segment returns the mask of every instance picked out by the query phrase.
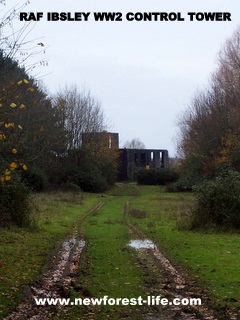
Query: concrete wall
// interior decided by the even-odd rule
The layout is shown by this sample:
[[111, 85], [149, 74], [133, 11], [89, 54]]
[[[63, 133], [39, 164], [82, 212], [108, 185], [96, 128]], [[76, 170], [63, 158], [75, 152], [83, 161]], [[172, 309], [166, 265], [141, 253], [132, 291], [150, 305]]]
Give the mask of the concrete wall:
[[154, 168], [164, 168], [168, 167], [168, 151], [163, 149], [119, 149], [120, 152], [119, 159], [118, 179], [121, 181], [126, 180], [133, 180], [134, 172], [136, 168], [147, 168], [145, 167]]

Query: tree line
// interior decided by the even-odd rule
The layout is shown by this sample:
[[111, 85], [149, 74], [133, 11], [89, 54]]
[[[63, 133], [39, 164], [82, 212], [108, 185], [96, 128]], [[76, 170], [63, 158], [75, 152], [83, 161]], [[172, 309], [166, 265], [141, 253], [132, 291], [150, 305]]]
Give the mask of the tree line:
[[[0, 71], [2, 75], [0, 82], [1, 97], [0, 112], [1, 121], [0, 126], [2, 178], [4, 178], [5, 167], [14, 162], [17, 166], [23, 162], [29, 169], [30, 172], [35, 170], [50, 177], [50, 182], [58, 180], [51, 175], [53, 171], [59, 180], [70, 153], [78, 151], [81, 158], [81, 165], [83, 165], [83, 159], [87, 157], [82, 154], [88, 152], [88, 157], [93, 150], [95, 155], [92, 155], [92, 165], [100, 174], [104, 171], [99, 169], [99, 162], [95, 161], [101, 154], [109, 150], [103, 150], [104, 146], [100, 143], [94, 149], [91, 145], [91, 151], [82, 148], [82, 134], [88, 132], [101, 132], [107, 130], [107, 121], [100, 103], [89, 91], [80, 90], [76, 86], [66, 87], [53, 96], [48, 96], [42, 87], [33, 78], [29, 77], [25, 70], [19, 67], [15, 61], [0, 52]], [[67, 182], [66, 178], [59, 182]], [[72, 157], [72, 167], [74, 164]], [[110, 162], [106, 164], [110, 167]], [[114, 157], [110, 160], [113, 162]], [[89, 161], [86, 162], [90, 165]]]
[[175, 186], [180, 189], [185, 190], [195, 190], [197, 193], [197, 205], [193, 212], [193, 225], [198, 226], [204, 226], [208, 224], [216, 225], [222, 228], [231, 227], [236, 228], [240, 228], [240, 218], [238, 210], [240, 201], [240, 86], [240, 28], [238, 28], [231, 37], [225, 43], [219, 53], [217, 61], [217, 68], [211, 77], [208, 86], [195, 95], [186, 111], [181, 115], [178, 123], [179, 127], [178, 148], [180, 160], [180, 179]]
[[217, 70], [212, 74], [210, 82], [207, 88], [197, 93], [188, 108], [184, 113], [179, 120], [180, 137], [178, 145], [179, 152], [184, 164], [189, 171], [193, 170], [195, 174], [202, 176], [211, 177], [222, 167], [226, 165], [230, 165], [236, 170], [240, 171], [240, 142], [239, 138], [240, 134], [240, 46], [240, 29], [238, 29], [231, 38], [227, 40], [224, 46], [218, 55]]
[[[75, 86], [63, 88], [53, 96], [49, 96], [41, 85], [27, 73], [25, 68], [20, 66], [14, 59], [0, 50], [0, 181], [0, 226], [15, 224], [20, 226], [31, 224], [32, 218], [30, 218], [31, 208], [29, 201], [30, 191], [40, 191], [45, 188], [52, 189], [76, 191], [103, 192], [115, 183], [117, 172], [117, 162], [118, 150], [109, 147], [107, 143], [107, 121], [100, 103], [89, 91], [81, 90]], [[102, 132], [101, 139], [82, 146], [82, 133]]]

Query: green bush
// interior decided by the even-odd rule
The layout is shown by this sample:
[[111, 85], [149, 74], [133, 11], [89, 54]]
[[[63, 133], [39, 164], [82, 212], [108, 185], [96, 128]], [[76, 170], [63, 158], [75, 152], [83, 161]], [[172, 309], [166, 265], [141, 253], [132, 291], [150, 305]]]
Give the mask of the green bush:
[[78, 176], [73, 177], [73, 182], [77, 184], [83, 191], [87, 192], [91, 192], [95, 193], [98, 192], [102, 192], [106, 191], [109, 187], [107, 181], [107, 179], [97, 172], [93, 171], [87, 171], [85, 172], [80, 170]]
[[157, 169], [152, 169], [148, 170], [144, 169], [139, 169], [136, 173], [136, 179], [138, 184], [149, 185], [165, 185], [172, 182], [177, 180], [178, 176], [177, 172], [173, 169], [169, 168], [161, 168]]
[[193, 188], [200, 183], [200, 179], [198, 177], [194, 177], [189, 175], [187, 175], [179, 178], [178, 180], [167, 185], [167, 192], [189, 192], [193, 191]]
[[61, 190], [65, 192], [81, 192], [81, 188], [76, 184], [72, 182], [65, 182], [67, 183], [63, 183], [60, 187]]
[[46, 174], [41, 170], [38, 168], [30, 168], [32, 169], [23, 172], [22, 175], [22, 181], [33, 191], [41, 192], [47, 185], [48, 181]]
[[18, 175], [13, 173], [11, 180], [0, 184], [0, 226], [16, 225], [20, 227], [25, 226], [30, 226], [33, 221], [31, 215], [30, 196], [30, 192], [28, 187], [23, 183]]
[[85, 146], [80, 149], [70, 150], [69, 151], [67, 156], [57, 161], [50, 167], [46, 169], [49, 180], [49, 182], [53, 188], [61, 188], [62, 184], [69, 183], [73, 183], [81, 188], [81, 190], [88, 192], [103, 192], [110, 188], [116, 182], [117, 167], [115, 151], [108, 148], [99, 149], [93, 146], [95, 148], [89, 148]]
[[212, 180], [205, 182], [194, 188], [197, 200], [196, 203], [196, 207], [192, 210], [191, 217], [192, 221], [191, 223], [193, 228], [199, 228], [209, 226], [216, 226], [224, 229], [233, 228], [240, 229], [240, 214], [239, 210], [240, 206], [240, 173], [232, 170], [226, 170]]
[[79, 187], [82, 191], [87, 192], [93, 192], [93, 193], [106, 191], [109, 187], [107, 180], [96, 168], [81, 166], [67, 162], [57, 169], [59, 170], [54, 170], [52, 178], [50, 181], [54, 181], [56, 188], [62, 188], [62, 186], [72, 184]]

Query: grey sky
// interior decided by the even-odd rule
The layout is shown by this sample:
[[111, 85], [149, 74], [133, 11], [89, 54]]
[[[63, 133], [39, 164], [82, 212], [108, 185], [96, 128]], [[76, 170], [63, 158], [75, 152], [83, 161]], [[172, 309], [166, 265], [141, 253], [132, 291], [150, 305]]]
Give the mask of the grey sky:
[[[42, 37], [41, 41], [48, 47], [44, 58], [48, 60], [48, 65], [41, 73], [51, 73], [43, 78], [45, 84], [50, 91], [54, 92], [61, 86], [74, 84], [89, 89], [102, 103], [103, 108], [112, 125], [111, 131], [120, 133], [120, 144], [135, 137], [139, 138], [147, 148], [167, 148], [172, 156], [176, 153], [173, 139], [176, 135], [176, 119], [180, 112], [186, 108], [195, 92], [206, 85], [211, 73], [216, 67], [217, 54], [227, 38], [231, 36], [238, 26], [240, 21], [240, 5], [239, 0], [114, 0], [46, 0], [36, 1], [32, 0], [25, 11], [44, 12], [44, 17], [36, 25], [31, 34], [32, 38]], [[132, 22], [126, 21], [125, 16], [127, 12], [180, 12], [186, 21], [169, 22]], [[207, 22], [189, 21], [188, 12], [212, 12], [231, 12], [232, 22]], [[91, 12], [88, 21], [77, 21], [73, 22], [65, 21], [47, 21], [47, 12]], [[123, 21], [107, 22], [96, 22], [92, 14], [99, 11], [123, 12]]]

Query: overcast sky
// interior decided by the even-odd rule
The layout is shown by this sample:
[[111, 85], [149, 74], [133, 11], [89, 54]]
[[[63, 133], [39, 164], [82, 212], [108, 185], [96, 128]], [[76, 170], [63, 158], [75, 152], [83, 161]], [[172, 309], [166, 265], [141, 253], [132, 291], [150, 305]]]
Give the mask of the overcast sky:
[[[146, 148], [168, 149], [171, 156], [175, 155], [174, 137], [177, 133], [176, 121], [179, 114], [186, 109], [196, 91], [207, 85], [211, 74], [216, 68], [217, 55], [227, 38], [231, 36], [240, 23], [240, 0], [97, 0], [45, 0], [37, 1], [31, 0], [29, 5], [22, 11], [43, 12], [43, 17], [35, 26], [31, 33], [32, 38], [40, 38], [47, 49], [45, 54], [42, 58], [48, 60], [48, 66], [41, 69], [41, 75], [51, 73], [42, 78], [51, 93], [66, 85], [76, 84], [79, 88], [84, 87], [92, 92], [101, 102], [105, 113], [112, 125], [111, 132], [119, 132], [121, 144], [133, 138], [138, 138], [145, 144]], [[180, 12], [185, 21], [126, 21], [127, 12]], [[189, 21], [188, 12], [231, 12], [231, 22], [215, 21], [211, 22], [201, 21]], [[47, 21], [47, 12], [79, 12], [91, 12], [87, 21]], [[100, 22], [95, 21], [93, 12], [122, 12], [122, 21]]]

